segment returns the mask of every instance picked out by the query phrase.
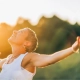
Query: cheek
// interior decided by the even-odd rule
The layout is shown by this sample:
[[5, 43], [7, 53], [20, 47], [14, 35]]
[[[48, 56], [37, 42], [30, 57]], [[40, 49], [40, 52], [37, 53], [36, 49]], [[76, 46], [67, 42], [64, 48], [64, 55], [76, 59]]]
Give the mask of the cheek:
[[25, 40], [25, 36], [21, 34], [18, 34], [15, 38], [15, 42], [18, 43], [22, 44]]
[[23, 43], [25, 39], [21, 37], [17, 38], [14, 40], [18, 43]]

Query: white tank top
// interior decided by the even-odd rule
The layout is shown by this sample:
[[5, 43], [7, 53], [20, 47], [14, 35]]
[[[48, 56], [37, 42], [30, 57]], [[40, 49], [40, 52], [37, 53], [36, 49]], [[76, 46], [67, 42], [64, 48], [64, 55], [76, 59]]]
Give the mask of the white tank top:
[[[32, 73], [28, 71], [22, 67], [21, 67], [21, 62], [22, 62], [22, 60], [24, 57], [28, 53], [22, 54], [18, 58], [14, 59], [14, 61], [11, 63], [10, 64], [7, 64], [6, 62], [3, 64], [1, 73], [0, 73], [0, 80], [32, 80], [34, 75], [34, 76], [36, 71], [34, 73]], [[7, 59], [9, 59], [9, 57]], [[35, 70], [36, 70], [36, 69]]]

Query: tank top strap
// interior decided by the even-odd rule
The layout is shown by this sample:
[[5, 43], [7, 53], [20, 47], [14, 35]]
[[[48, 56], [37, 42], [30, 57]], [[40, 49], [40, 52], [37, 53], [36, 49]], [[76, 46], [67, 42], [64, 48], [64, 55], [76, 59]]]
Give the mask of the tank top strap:
[[27, 52], [24, 54], [22, 54], [18, 57], [16, 62], [17, 62], [20, 67], [21, 67], [21, 63], [25, 55], [29, 53]]

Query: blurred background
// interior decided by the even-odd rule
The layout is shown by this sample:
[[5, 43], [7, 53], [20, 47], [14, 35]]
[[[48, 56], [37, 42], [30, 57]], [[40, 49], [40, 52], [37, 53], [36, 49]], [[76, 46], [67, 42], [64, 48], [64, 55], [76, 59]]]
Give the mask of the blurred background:
[[[39, 45], [36, 51], [37, 52], [43, 54], [51, 54], [57, 51], [68, 48], [69, 47], [75, 42], [77, 36], [80, 36], [80, 0], [0, 0], [0, 52], [2, 53], [0, 56], [0, 58], [4, 58], [10, 54], [11, 54], [11, 48], [8, 42], [8, 39], [11, 35], [13, 31], [14, 30], [18, 30], [23, 28], [28, 27], [35, 31], [37, 35], [39, 43]], [[52, 65], [48, 66], [44, 68], [37, 69], [37, 72], [33, 80], [80, 80], [80, 54], [74, 54]]]

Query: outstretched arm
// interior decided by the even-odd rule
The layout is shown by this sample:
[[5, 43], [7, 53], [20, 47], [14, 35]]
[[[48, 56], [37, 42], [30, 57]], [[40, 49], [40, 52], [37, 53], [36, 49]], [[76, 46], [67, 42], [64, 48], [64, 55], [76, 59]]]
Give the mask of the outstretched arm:
[[[59, 51], [49, 55], [43, 54], [39, 54], [35, 53], [31, 60], [32, 64], [37, 67], [43, 67], [47, 66], [51, 64], [53, 64], [61, 60], [74, 53], [72, 47], [69, 47], [69, 48]], [[72, 45], [75, 51], [78, 49], [78, 41], [77, 41]]]

